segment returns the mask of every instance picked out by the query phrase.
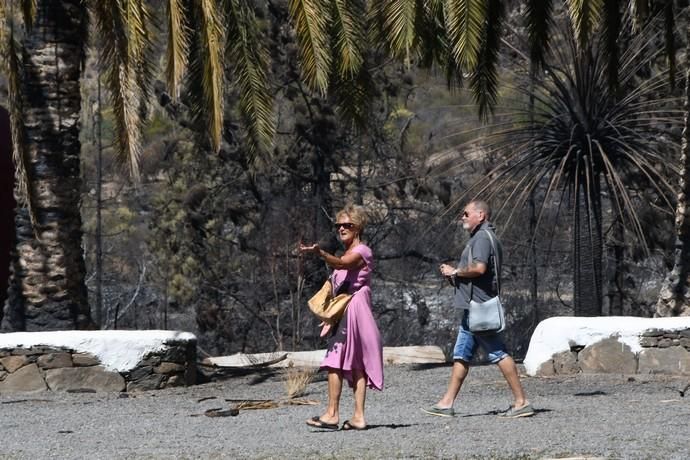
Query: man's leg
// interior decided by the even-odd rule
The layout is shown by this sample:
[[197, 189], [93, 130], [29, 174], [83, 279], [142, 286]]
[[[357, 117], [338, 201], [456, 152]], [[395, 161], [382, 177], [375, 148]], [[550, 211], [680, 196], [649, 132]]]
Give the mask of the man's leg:
[[436, 406], [440, 408], [449, 408], [453, 406], [454, 402], [469, 371], [469, 364], [461, 360], [455, 360], [453, 366], [450, 378], [446, 392], [442, 398], [438, 402]]
[[518, 373], [516, 365], [511, 356], [507, 356], [500, 360], [497, 364], [504, 376], [513, 394], [514, 399], [514, 403], [513, 407], [516, 409], [520, 409], [528, 404]]

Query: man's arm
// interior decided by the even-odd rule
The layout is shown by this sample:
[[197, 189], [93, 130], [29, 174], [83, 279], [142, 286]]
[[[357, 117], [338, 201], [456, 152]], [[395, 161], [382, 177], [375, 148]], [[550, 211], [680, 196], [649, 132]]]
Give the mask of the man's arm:
[[476, 278], [484, 275], [487, 271], [491, 248], [491, 244], [488, 238], [479, 237], [472, 246], [472, 258], [467, 266], [463, 266], [455, 267], [450, 265], [444, 264], [441, 267], [441, 271], [444, 276], [450, 277], [471, 278]]
[[451, 276], [455, 276], [465, 278], [476, 278], [481, 276], [485, 274], [487, 270], [487, 264], [480, 261], [471, 261], [468, 267], [457, 268], [452, 271]]

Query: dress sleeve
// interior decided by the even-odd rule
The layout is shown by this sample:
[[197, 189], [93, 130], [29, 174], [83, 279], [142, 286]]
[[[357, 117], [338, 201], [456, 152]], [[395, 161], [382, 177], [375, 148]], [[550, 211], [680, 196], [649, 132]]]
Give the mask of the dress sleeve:
[[360, 244], [353, 248], [353, 252], [360, 254], [365, 262], [369, 270], [373, 270], [373, 254], [370, 248], [364, 244]]

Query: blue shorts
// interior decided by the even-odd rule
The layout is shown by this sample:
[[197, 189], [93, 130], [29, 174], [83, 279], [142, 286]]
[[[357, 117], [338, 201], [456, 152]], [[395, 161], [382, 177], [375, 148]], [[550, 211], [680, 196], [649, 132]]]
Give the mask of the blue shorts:
[[453, 359], [463, 361], [469, 363], [472, 359], [478, 345], [487, 352], [490, 363], [497, 363], [508, 356], [504, 342], [499, 334], [488, 334], [476, 335], [468, 330], [468, 310], [464, 310], [463, 316], [456, 341], [453, 353]]

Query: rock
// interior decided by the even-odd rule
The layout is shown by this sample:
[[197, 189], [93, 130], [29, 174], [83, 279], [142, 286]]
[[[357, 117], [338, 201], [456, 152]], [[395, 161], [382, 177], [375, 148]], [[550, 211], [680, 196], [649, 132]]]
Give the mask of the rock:
[[639, 342], [640, 346], [643, 347], [655, 347], [657, 346], [659, 341], [658, 337], [655, 337], [641, 336]]
[[660, 339], [657, 346], [660, 348], [667, 348], [673, 346], [672, 339], [667, 338], [663, 338], [661, 339]]
[[160, 388], [164, 378], [164, 376], [159, 374], [151, 374], [139, 380], [128, 382], [127, 385], [127, 391], [146, 391], [155, 390]]
[[153, 368], [150, 366], [138, 366], [129, 372], [129, 376], [128, 380], [132, 381], [136, 381], [144, 378], [153, 373]]
[[93, 356], [87, 353], [74, 353], [72, 357], [73, 366], [78, 367], [82, 367], [95, 366], [100, 364], [99, 360]]
[[49, 353], [38, 357], [37, 362], [38, 366], [43, 369], [50, 369], [68, 367], [72, 367], [72, 355], [69, 353]]
[[580, 366], [578, 362], [578, 353], [570, 351], [564, 351], [553, 356], [553, 364], [554, 370], [556, 374], [575, 374], [581, 372]]
[[25, 355], [21, 355], [17, 356], [10, 356], [0, 359], [0, 362], [6, 371], [10, 373], [13, 373], [30, 362], [30, 359]]
[[174, 362], [179, 363], [185, 363], [187, 357], [187, 353], [186, 344], [181, 345], [177, 343], [168, 342], [165, 344], [171, 347], [165, 351], [161, 358], [162, 361]]
[[550, 359], [541, 364], [536, 371], [535, 376], [546, 377], [555, 375], [554, 361]]
[[119, 392], [125, 390], [125, 379], [117, 372], [106, 371], [102, 366], [92, 366], [90, 367], [79, 367], [52, 369], [46, 371], [46, 381], [51, 390], [55, 391], [94, 390], [98, 392]]
[[607, 338], [585, 348], [579, 353], [578, 358], [580, 367], [584, 373], [609, 373], [632, 374], [637, 372], [637, 360], [635, 355], [631, 350], [629, 346], [620, 342], [615, 338]]
[[3, 370], [0, 370], [0, 381], [3, 381], [9, 373]]
[[659, 329], [648, 329], [646, 330], [639, 335], [642, 337], [659, 337], [664, 335], [664, 331]]
[[137, 364], [140, 366], [152, 366], [150, 367], [158, 366], [161, 362], [161, 357], [158, 355], [152, 354], [150, 355], [149, 355], [144, 359]]
[[163, 362], [158, 366], [153, 369], [155, 373], [162, 374], [168, 374], [179, 373], [184, 372], [185, 366], [181, 364], [168, 362]]
[[183, 375], [173, 375], [168, 378], [168, 379], [165, 385], [165, 387], [174, 387], [185, 386], [186, 384], [185, 379]]
[[651, 348], [642, 350], [639, 357], [639, 373], [656, 374], [656, 373], [669, 374], [681, 374], [690, 375], [690, 352], [682, 347], [679, 346], [660, 349]]
[[14, 373], [8, 374], [6, 378], [0, 383], [0, 394], [17, 392], [34, 393], [46, 391], [48, 388], [38, 367], [34, 362], [18, 369]]

